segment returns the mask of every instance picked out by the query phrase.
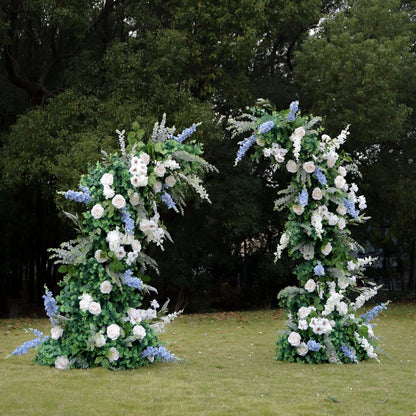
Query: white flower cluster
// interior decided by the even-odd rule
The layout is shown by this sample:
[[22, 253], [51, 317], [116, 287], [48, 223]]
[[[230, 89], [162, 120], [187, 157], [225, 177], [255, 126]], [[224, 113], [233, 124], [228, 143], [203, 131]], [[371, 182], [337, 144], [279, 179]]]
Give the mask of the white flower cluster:
[[282, 251], [287, 247], [289, 242], [290, 242], [290, 238], [289, 234], [285, 233], [284, 232], [281, 236], [279, 245], [278, 245], [275, 253], [274, 254], [276, 259], [280, 259], [281, 257]]
[[[106, 238], [107, 243], [109, 244], [109, 248], [116, 256], [120, 260], [127, 256], [126, 263], [127, 265], [131, 265], [138, 255], [141, 250], [141, 243], [131, 234], [127, 233], [125, 234], [120, 231], [117, 226], [116, 229], [108, 232]], [[126, 252], [125, 248], [126, 244], [131, 246], [131, 251]], [[96, 259], [100, 257], [100, 253], [96, 257]]]
[[141, 219], [139, 226], [140, 230], [145, 234], [147, 241], [156, 243], [159, 247], [163, 244], [163, 240], [165, 236], [165, 230], [159, 226], [159, 220], [160, 216], [156, 210], [156, 206], [155, 209], [156, 212], [154, 216], [148, 219], [146, 218]]
[[269, 157], [273, 156], [276, 162], [279, 163], [283, 163], [285, 159], [285, 157], [288, 151], [280, 146], [279, 144], [275, 143], [274, 142], [270, 148], [265, 148], [263, 149], [263, 153], [265, 157]]
[[131, 175], [130, 182], [135, 187], [143, 187], [148, 185], [148, 177], [147, 173], [148, 169], [148, 166], [150, 162], [150, 156], [144, 152], [139, 155], [139, 157], [135, 156], [131, 158], [131, 165], [129, 171]]
[[157, 313], [155, 309], [151, 308], [146, 309], [141, 309], [129, 308], [127, 311], [128, 316], [123, 320], [128, 321], [133, 325], [136, 325], [143, 321], [145, 321], [152, 320], [157, 318]]
[[331, 321], [326, 318], [317, 317], [313, 317], [310, 321], [309, 326], [313, 331], [315, 334], [320, 335], [326, 334], [332, 331], [332, 324], [335, 325], [335, 321]]
[[301, 142], [306, 133], [305, 129], [302, 127], [297, 127], [290, 137], [290, 139], [293, 143], [293, 153], [297, 162], [299, 159], [301, 147]]
[[357, 340], [361, 346], [366, 352], [369, 358], [373, 358], [379, 361], [378, 358], [377, 354], [374, 350], [374, 347], [370, 344], [366, 338], [362, 337], [361, 338], [357, 332], [355, 332], [354, 335]]
[[80, 310], [86, 312], [84, 311], [88, 311], [93, 315], [98, 316], [101, 312], [101, 307], [100, 303], [94, 301], [91, 295], [86, 293], [83, 293], [82, 295], [77, 298], [80, 299], [79, 306]]
[[111, 186], [113, 185], [114, 179], [113, 175], [109, 173], [105, 173], [102, 177], [100, 181], [103, 186], [103, 192], [106, 199], [110, 199], [114, 197], [115, 196], [115, 192], [113, 188]]
[[357, 310], [361, 308], [365, 303], [367, 301], [376, 295], [377, 295], [377, 288], [365, 288], [363, 292], [355, 299], [355, 302], [350, 303], [350, 306], [353, 310]]

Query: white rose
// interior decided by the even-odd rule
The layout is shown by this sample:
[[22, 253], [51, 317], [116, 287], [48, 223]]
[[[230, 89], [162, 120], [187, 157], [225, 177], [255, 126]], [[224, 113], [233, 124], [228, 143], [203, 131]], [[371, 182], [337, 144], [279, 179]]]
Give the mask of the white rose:
[[286, 168], [288, 172], [292, 173], [296, 173], [298, 169], [297, 163], [295, 161], [291, 160], [289, 160], [286, 165]]
[[129, 252], [127, 255], [127, 257], [126, 264], [130, 266], [138, 256], [138, 252]]
[[156, 166], [154, 168], [154, 172], [158, 177], [162, 177], [164, 176], [166, 172], [166, 168], [159, 162], [157, 162]]
[[97, 347], [101, 347], [105, 345], [106, 343], [106, 339], [103, 334], [96, 334], [95, 339], [95, 344]]
[[297, 348], [297, 353], [301, 356], [305, 356], [308, 352], [309, 351], [307, 346], [306, 343], [302, 342], [302, 344], [301, 342]]
[[300, 319], [305, 319], [308, 315], [309, 317], [310, 312], [311, 312], [310, 308], [304, 306], [298, 309], [298, 315]]
[[335, 178], [334, 182], [336, 187], [340, 189], [343, 188], [346, 183], [346, 182], [345, 178], [339, 175]]
[[306, 172], [310, 174], [314, 172], [315, 170], [315, 166], [313, 161], [308, 161], [303, 164], [303, 168]]
[[115, 347], [111, 347], [109, 350], [111, 354], [108, 357], [109, 362], [113, 362], [118, 360], [119, 358], [119, 353], [117, 349]]
[[346, 226], [346, 222], [344, 218], [342, 217], [341, 216], [338, 220], [338, 226], [340, 230], [344, 229]]
[[137, 186], [140, 187], [144, 187], [148, 185], [148, 177], [144, 175], [139, 175], [137, 179]]
[[55, 368], [60, 369], [68, 369], [69, 367], [69, 362], [68, 358], [67, 358], [63, 356], [58, 356], [55, 361]]
[[301, 336], [296, 332], [291, 332], [288, 338], [288, 342], [293, 346], [296, 347], [300, 345], [301, 340]]
[[332, 246], [330, 242], [328, 242], [321, 250], [322, 254], [324, 254], [326, 256], [330, 254], [332, 250]]
[[319, 188], [317, 187], [313, 189], [312, 194], [312, 198], [315, 200], [321, 200], [323, 195], [322, 192], [323, 191]]
[[92, 314], [96, 316], [98, 316], [101, 312], [101, 305], [97, 302], [91, 302], [88, 307], [88, 311]]
[[144, 327], [140, 325], [135, 325], [133, 328], [133, 335], [137, 336], [139, 339], [143, 339], [146, 335], [146, 331]]
[[113, 198], [114, 194], [115, 196], [115, 192], [110, 186], [106, 185], [105, 185], [103, 189], [104, 196], [108, 199]]
[[333, 226], [337, 225], [338, 221], [338, 216], [332, 213], [328, 213], [327, 218], [329, 225]]
[[336, 208], [338, 209], [336, 210], [338, 214], [343, 215], [345, 215], [347, 211], [345, 206], [344, 205], [340, 205]]
[[58, 340], [63, 334], [63, 328], [59, 326], [55, 326], [51, 328], [51, 338], [55, 340]]
[[105, 294], [109, 294], [112, 290], [112, 284], [107, 279], [100, 284], [100, 289], [101, 293]]
[[100, 181], [102, 185], [107, 186], [111, 186], [113, 183], [113, 175], [108, 173], [104, 173]]
[[118, 194], [114, 196], [112, 200], [112, 205], [116, 208], [120, 209], [126, 206], [126, 202], [123, 196], [119, 194]]
[[142, 321], [143, 316], [141, 310], [132, 308], [129, 308], [127, 311], [128, 316], [130, 321], [132, 324], [136, 324]]
[[295, 129], [292, 135], [295, 138], [300, 139], [304, 137], [306, 133], [305, 129], [303, 127], [299, 127]]
[[150, 156], [146, 153], [144, 152], [140, 154], [140, 158], [141, 162], [145, 164], [146, 165], [148, 165], [150, 162]]
[[162, 183], [160, 181], [156, 181], [153, 186], [154, 191], [157, 193], [159, 193], [161, 191], [162, 187]]
[[340, 166], [339, 165], [338, 170], [339, 175], [343, 176], [344, 177], [346, 176], [347, 172], [345, 168], [346, 167]]
[[97, 204], [93, 206], [91, 210], [91, 213], [94, 218], [97, 219], [101, 218], [104, 213], [104, 209], [101, 204]]
[[108, 260], [104, 257], [102, 257], [102, 251], [100, 250], [96, 250], [94, 256], [97, 261], [97, 262], [102, 263], [106, 262]]
[[141, 250], [141, 245], [140, 241], [136, 240], [132, 240], [134, 241], [131, 244], [132, 248], [134, 252], [140, 252]]
[[165, 182], [169, 187], [173, 187], [175, 185], [176, 181], [176, 180], [173, 175], [168, 175], [170, 176], [166, 177]]
[[295, 204], [292, 208], [293, 208], [293, 210], [297, 215], [301, 215], [304, 211], [304, 207], [300, 206], [302, 205]]
[[117, 340], [119, 337], [121, 333], [121, 328], [116, 324], [112, 324], [107, 327], [107, 336], [112, 340]]
[[316, 284], [314, 280], [313, 279], [309, 279], [305, 284], [305, 290], [306, 290], [311, 293], [315, 290], [316, 286]]

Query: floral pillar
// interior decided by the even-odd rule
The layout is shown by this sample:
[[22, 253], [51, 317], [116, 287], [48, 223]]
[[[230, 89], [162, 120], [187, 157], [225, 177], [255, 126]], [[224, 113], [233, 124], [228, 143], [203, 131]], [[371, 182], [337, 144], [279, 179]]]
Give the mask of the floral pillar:
[[146, 268], [150, 267], [157, 268], [156, 262], [144, 253], [151, 243], [163, 248], [164, 241], [171, 238], [161, 219], [158, 208], [161, 204], [172, 210], [183, 212], [186, 188], [193, 188], [202, 199], [209, 200], [199, 175], [214, 168], [201, 158], [202, 147], [196, 143], [186, 144], [185, 140], [196, 130], [196, 124], [176, 136], [173, 129], [166, 128], [164, 118], [161, 124], [156, 123], [152, 135], [146, 143], [143, 139], [144, 133], [135, 122], [132, 131], [128, 135], [126, 145], [124, 132], [119, 132], [121, 154], [105, 155], [103, 162], [90, 169], [89, 173], [81, 177], [79, 191], [69, 191], [63, 194], [66, 198], [84, 204], [85, 210], [81, 217], [67, 214], [76, 224], [79, 235], [77, 239], [62, 244], [60, 248], [52, 250], [57, 263], [61, 263], [60, 271], [66, 275], [61, 283], [62, 289], [56, 301], [48, 290], [45, 296], [45, 309], [53, 325], [49, 338], [35, 330], [37, 338], [18, 347], [13, 353], [19, 355], [36, 346], [36, 362], [62, 369], [101, 366], [112, 369], [134, 368], [156, 361], [170, 361], [175, 358], [160, 342], [157, 335], [178, 313], [166, 314], [167, 304], [161, 307], [155, 299], [147, 306], [142, 305], [143, 293], [158, 292], [147, 284]]
[[298, 111], [298, 102], [293, 102], [288, 110], [270, 113], [262, 109], [254, 109], [253, 113], [231, 121], [231, 128], [235, 135], [249, 132], [251, 136], [241, 141], [236, 160], [236, 165], [250, 148], [253, 152], [251, 157], [255, 161], [264, 158], [271, 162], [267, 175], [275, 181], [281, 171], [286, 171], [285, 176], [289, 175], [289, 185], [276, 193], [275, 210], [288, 209], [287, 221], [275, 254], [277, 261], [285, 249], [293, 262], [293, 269], [300, 286], [284, 288], [277, 296], [287, 315], [286, 329], [282, 331], [278, 341], [276, 358], [281, 360], [316, 363], [329, 362], [333, 363], [354, 362], [370, 358], [378, 358], [374, 347], [377, 343], [370, 321], [385, 305], [381, 304], [365, 315], [357, 316], [357, 311], [378, 292], [376, 286], [366, 281], [362, 270], [372, 262], [371, 258], [355, 258], [352, 254], [361, 248], [351, 237], [347, 226], [366, 220], [361, 211], [366, 208], [365, 196], [359, 195], [357, 185], [348, 181], [359, 173], [351, 158], [340, 149], [348, 135], [348, 128], [334, 138], [329, 137], [318, 124], [320, 118], [302, 117]]

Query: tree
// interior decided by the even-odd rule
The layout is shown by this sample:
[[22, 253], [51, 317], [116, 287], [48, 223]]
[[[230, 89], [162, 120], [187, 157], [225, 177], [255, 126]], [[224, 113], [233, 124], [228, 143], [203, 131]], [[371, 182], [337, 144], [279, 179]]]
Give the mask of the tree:
[[416, 88], [414, 70], [416, 57], [414, 47], [414, 4], [393, 0], [388, 2], [375, 0], [369, 1], [348, 1], [344, 7], [323, 21], [320, 26], [304, 43], [295, 56], [295, 80], [302, 89], [302, 99], [305, 106], [314, 113], [325, 114], [325, 123], [331, 133], [335, 131], [336, 126], [350, 124], [351, 139], [347, 145], [348, 150], [355, 153], [366, 183], [361, 184], [369, 199], [369, 213], [374, 219], [370, 228], [362, 231], [374, 237], [372, 242], [374, 246], [383, 248], [385, 257], [406, 261], [414, 277], [413, 236], [415, 232], [413, 213], [414, 201], [408, 194], [407, 188], [413, 185], [413, 161], [415, 157], [415, 106], [414, 93]]

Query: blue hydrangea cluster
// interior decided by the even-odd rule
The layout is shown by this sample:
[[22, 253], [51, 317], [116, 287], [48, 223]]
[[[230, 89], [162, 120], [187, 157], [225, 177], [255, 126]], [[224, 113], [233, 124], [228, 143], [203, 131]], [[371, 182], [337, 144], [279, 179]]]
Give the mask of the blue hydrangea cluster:
[[381, 303], [366, 313], [360, 316], [360, 318], [365, 320], [365, 324], [367, 324], [376, 318], [376, 317], [382, 310], [387, 309], [387, 308], [386, 304], [382, 303]]
[[69, 190], [63, 194], [66, 199], [87, 204], [91, 201], [92, 197], [91, 198], [90, 190], [86, 187], [82, 188], [81, 187], [81, 191], [77, 191]]
[[142, 357], [145, 358], [151, 357], [160, 359], [162, 361], [166, 362], [170, 362], [174, 361], [175, 357], [174, 354], [170, 353], [165, 347], [161, 346], [155, 347], [149, 346], [144, 350], [142, 352]]
[[184, 130], [178, 136], [174, 137], [173, 137], [176, 142], [182, 143], [182, 142], [196, 131], [196, 124], [194, 123], [191, 127], [187, 128]]
[[36, 336], [36, 338], [32, 340], [28, 341], [27, 341], [15, 349], [11, 354], [12, 355], [17, 355], [21, 356], [22, 354], [26, 354], [28, 353], [30, 349], [34, 348], [39, 345], [40, 345], [50, 337], [46, 337], [48, 336], [42, 338], [43, 334], [42, 332], [36, 329], [30, 329]]
[[315, 275], [320, 276], [321, 276], [325, 275], [325, 271], [323, 266], [322, 265], [320, 261], [318, 261], [316, 266], [314, 267], [314, 271]]
[[258, 128], [258, 132], [262, 134], [266, 133], [272, 129], [275, 125], [275, 123], [272, 119], [261, 124]]
[[297, 101], [293, 101], [290, 105], [290, 110], [289, 114], [287, 118], [288, 121], [292, 121], [296, 118], [296, 114], [299, 108], [298, 106], [299, 102]]
[[143, 282], [137, 277], [132, 276], [132, 271], [128, 269], [128, 270], [125, 271], [123, 275], [124, 279], [124, 282], [127, 286], [141, 290], [143, 287]]
[[318, 181], [321, 185], [325, 185], [327, 184], [327, 180], [323, 172], [317, 168], [315, 168], [314, 174]]
[[321, 348], [321, 344], [319, 342], [315, 342], [317, 341], [310, 339], [307, 343], [307, 347], [309, 351], [316, 352], [320, 350]]
[[121, 211], [122, 212], [121, 219], [123, 222], [125, 226], [125, 229], [127, 233], [133, 235], [134, 233], [135, 224], [134, 220], [131, 216], [127, 209], [124, 206]]
[[237, 155], [235, 161], [235, 165], [237, 165], [242, 159], [250, 147], [254, 144], [256, 140], [256, 137], [257, 136], [253, 135], [243, 140], [238, 143], [240, 146], [239, 151], [238, 149]]
[[343, 344], [340, 349], [344, 356], [350, 359], [352, 363], [353, 362], [356, 361], [357, 358], [355, 352], [345, 344]]
[[301, 191], [296, 198], [297, 202], [303, 207], [305, 207], [308, 203], [308, 193], [305, 189]]
[[171, 195], [166, 192], [164, 192], [160, 197], [162, 202], [163, 202], [167, 205], [168, 209], [173, 209], [177, 206], [176, 205], [171, 196]]
[[358, 219], [359, 215], [359, 209], [358, 211], [355, 207], [355, 204], [351, 201], [345, 198], [343, 198], [343, 202], [346, 209], [350, 216], [356, 219]]
[[51, 291], [47, 290], [46, 290], [45, 294], [41, 297], [44, 299], [44, 305], [45, 311], [50, 320], [53, 325], [57, 324], [54, 318], [58, 313], [58, 308], [56, 304], [56, 301], [53, 296]]

